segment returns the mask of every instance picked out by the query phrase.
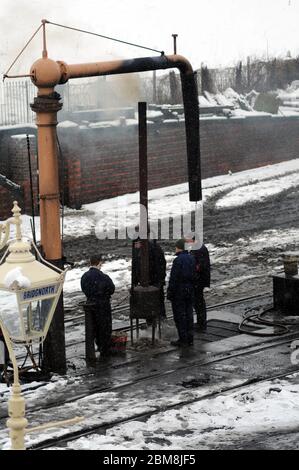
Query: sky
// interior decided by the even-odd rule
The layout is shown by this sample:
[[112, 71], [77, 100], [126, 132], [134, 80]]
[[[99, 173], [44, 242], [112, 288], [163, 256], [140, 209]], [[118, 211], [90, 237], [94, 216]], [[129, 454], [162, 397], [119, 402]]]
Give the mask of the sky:
[[[195, 69], [204, 63], [211, 67], [236, 64], [238, 60], [245, 60], [248, 55], [259, 56], [285, 56], [289, 50], [295, 58], [299, 53], [298, 19], [299, 15], [299, 0], [115, 0], [0, 0], [0, 72], [5, 72], [18, 53], [39, 25], [42, 18], [140, 44], [173, 54], [173, 33], [178, 34], [177, 44], [178, 52], [188, 58]], [[49, 57], [71, 63], [85, 62], [147, 56], [157, 54], [152, 52], [73, 32], [49, 24], [47, 31]], [[13, 70], [14, 73], [28, 73], [29, 67], [41, 54], [41, 34], [39, 34], [22, 56]]]

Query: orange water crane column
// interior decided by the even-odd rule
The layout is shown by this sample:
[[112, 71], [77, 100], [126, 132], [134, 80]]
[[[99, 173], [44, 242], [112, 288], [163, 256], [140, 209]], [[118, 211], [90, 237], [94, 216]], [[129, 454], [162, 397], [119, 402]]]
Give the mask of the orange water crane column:
[[[57, 127], [57, 112], [62, 108], [62, 104], [59, 102], [60, 96], [54, 91], [54, 87], [60, 74], [58, 65], [49, 59], [39, 59], [40, 76], [46, 76], [44, 81], [40, 78], [38, 86], [38, 95], [31, 106], [32, 110], [37, 113], [36, 122], [38, 130], [39, 177], [40, 199], [41, 237], [41, 243], [46, 259], [51, 260], [60, 260], [62, 257], [61, 236], [60, 231], [60, 207], [59, 184], [59, 176], [57, 152], [56, 125]], [[56, 65], [53, 76], [53, 65]]]
[[[39, 171], [41, 246], [46, 259], [62, 268], [62, 247], [60, 223], [60, 209], [59, 176], [56, 133], [57, 119], [57, 113], [62, 107], [59, 94], [53, 90], [60, 77], [60, 69], [58, 64], [47, 58], [44, 51], [43, 58], [38, 61], [39, 74], [40, 78], [38, 85], [38, 94], [30, 108], [36, 113], [36, 123], [38, 128], [37, 137], [38, 149]], [[43, 347], [43, 369], [60, 373], [66, 373], [65, 335], [64, 330], [64, 323], [63, 300], [61, 296], [47, 337]]]

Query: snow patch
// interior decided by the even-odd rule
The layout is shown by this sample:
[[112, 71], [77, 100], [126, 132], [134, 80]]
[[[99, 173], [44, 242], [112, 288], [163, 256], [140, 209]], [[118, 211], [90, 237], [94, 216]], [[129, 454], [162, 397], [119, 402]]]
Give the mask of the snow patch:
[[[11, 138], [14, 139], [18, 140], [22, 140], [27, 138], [27, 134], [15, 134], [17, 135], [12, 135]], [[35, 135], [33, 134], [29, 134], [28, 137], [31, 138], [35, 138]]]
[[63, 128], [74, 128], [78, 127], [78, 124], [72, 121], [67, 120], [60, 122], [58, 125], [58, 127]]
[[4, 278], [4, 282], [5, 286], [9, 289], [14, 288], [29, 288], [31, 284], [30, 280], [22, 274], [22, 268], [20, 267], [16, 267], [8, 272]]

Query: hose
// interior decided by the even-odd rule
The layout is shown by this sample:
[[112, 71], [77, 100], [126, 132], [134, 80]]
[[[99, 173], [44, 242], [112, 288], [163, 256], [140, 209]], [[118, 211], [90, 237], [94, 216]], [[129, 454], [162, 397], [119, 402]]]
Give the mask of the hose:
[[[298, 324], [296, 321], [287, 321], [282, 319], [278, 321], [264, 319], [263, 316], [268, 313], [272, 312], [273, 314], [278, 313], [272, 306], [265, 309], [259, 313], [255, 312], [247, 315], [247, 313], [257, 308], [255, 307], [249, 310], [245, 315], [238, 328], [240, 332], [255, 336], [264, 337], [275, 336], [279, 336], [290, 332], [288, 326], [292, 326]], [[260, 325], [269, 326], [277, 330], [272, 332], [265, 332], [251, 331], [244, 326], [249, 323], [253, 323], [260, 326]]]

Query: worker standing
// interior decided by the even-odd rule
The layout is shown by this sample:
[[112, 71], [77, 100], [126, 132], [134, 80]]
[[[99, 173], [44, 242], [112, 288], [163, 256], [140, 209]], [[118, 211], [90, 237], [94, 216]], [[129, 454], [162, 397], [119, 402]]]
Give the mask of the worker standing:
[[114, 284], [110, 277], [101, 271], [102, 261], [102, 255], [98, 255], [90, 257], [90, 269], [81, 277], [81, 288], [87, 299], [85, 307], [89, 309], [94, 327], [95, 340], [102, 357], [103, 356], [109, 356], [110, 354], [112, 327], [112, 316], [110, 299], [115, 290]]
[[191, 346], [193, 343], [193, 313], [194, 291], [195, 263], [195, 258], [188, 253], [185, 246], [185, 240], [181, 239], [176, 242], [176, 257], [174, 260], [171, 270], [167, 294], [167, 298], [171, 301], [172, 305], [173, 315], [178, 334], [178, 340], [170, 342], [174, 346]]
[[206, 304], [204, 296], [204, 290], [206, 287], [210, 288], [210, 259], [209, 252], [206, 246], [202, 243], [197, 241], [195, 237], [191, 238], [186, 238], [186, 240], [190, 254], [194, 257], [195, 261], [195, 266], [196, 272], [195, 276], [194, 293], [194, 307], [197, 317], [197, 329], [201, 331], [205, 331], [207, 327], [207, 315]]

